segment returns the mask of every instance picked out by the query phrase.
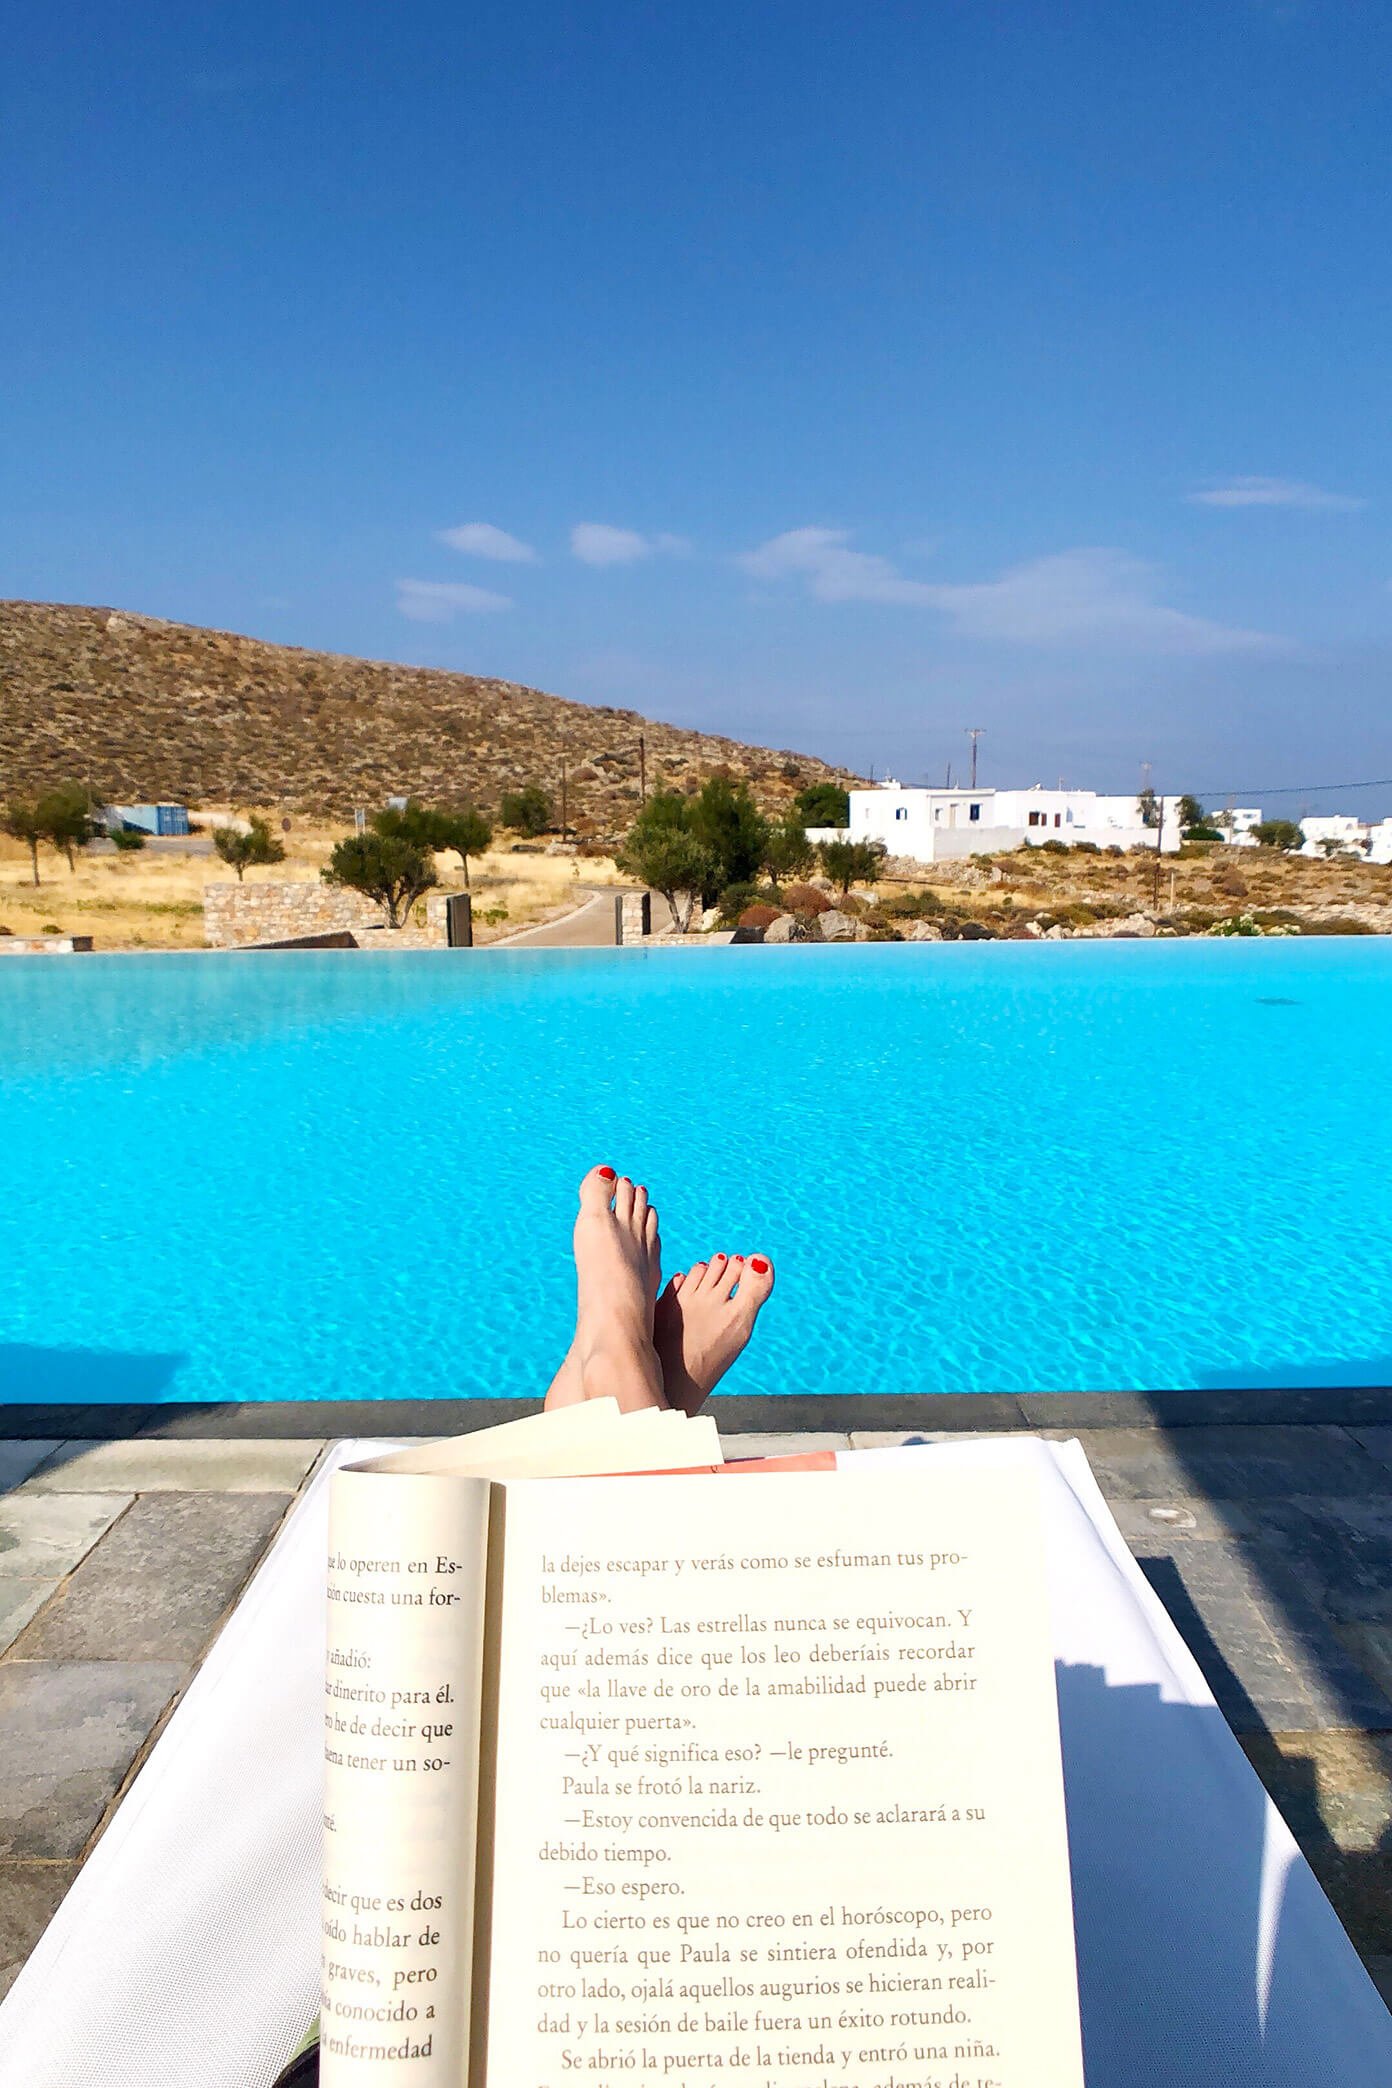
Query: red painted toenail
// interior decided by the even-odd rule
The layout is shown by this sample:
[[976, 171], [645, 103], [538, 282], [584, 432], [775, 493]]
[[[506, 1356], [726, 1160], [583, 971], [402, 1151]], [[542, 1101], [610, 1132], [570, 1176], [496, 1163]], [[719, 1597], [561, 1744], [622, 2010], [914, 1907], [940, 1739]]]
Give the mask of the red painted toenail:
[[616, 1172], [611, 1166], [601, 1166], [598, 1170], [599, 1174], [604, 1178], [608, 1180], [612, 1180], [616, 1179]]
[[751, 1258], [749, 1266], [755, 1273], [762, 1274], [768, 1272], [769, 1264], [764, 1258], [756, 1256]]
[[736, 1255], [733, 1259], [738, 1262], [742, 1262], [745, 1258], [741, 1255]]

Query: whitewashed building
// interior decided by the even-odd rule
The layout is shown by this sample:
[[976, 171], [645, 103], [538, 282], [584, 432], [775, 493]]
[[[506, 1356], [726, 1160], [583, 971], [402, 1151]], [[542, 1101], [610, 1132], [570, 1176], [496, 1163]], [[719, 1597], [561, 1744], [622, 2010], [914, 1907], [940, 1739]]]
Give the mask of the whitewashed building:
[[1307, 857], [1322, 857], [1338, 854], [1363, 856], [1370, 842], [1373, 829], [1352, 815], [1319, 815], [1302, 818], [1299, 823], [1304, 839], [1300, 854]]
[[849, 792], [849, 839], [883, 844], [889, 854], [922, 862], [953, 859], [1050, 841], [1073, 845], [1086, 841], [1101, 847], [1160, 847], [1165, 854], [1179, 850], [1178, 799], [1164, 799], [1164, 825], [1160, 830], [1143, 825], [1137, 796], [1104, 796], [1088, 790], [1032, 788], [1022, 789], [906, 787], [889, 778], [878, 787]]

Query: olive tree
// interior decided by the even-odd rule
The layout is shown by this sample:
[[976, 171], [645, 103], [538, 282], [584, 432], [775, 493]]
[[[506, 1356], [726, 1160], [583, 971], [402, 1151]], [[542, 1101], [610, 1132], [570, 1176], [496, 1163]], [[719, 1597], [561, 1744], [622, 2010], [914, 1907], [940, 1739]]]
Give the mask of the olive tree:
[[385, 834], [370, 830], [338, 841], [321, 876], [329, 885], [356, 890], [381, 907], [391, 930], [401, 930], [414, 903], [438, 882], [430, 852], [400, 834]]
[[246, 868], [255, 865], [270, 865], [284, 861], [286, 851], [281, 841], [273, 834], [264, 818], [252, 816], [245, 831], [230, 827], [219, 827], [214, 830], [213, 843], [218, 856], [235, 871], [239, 883], [243, 881]]

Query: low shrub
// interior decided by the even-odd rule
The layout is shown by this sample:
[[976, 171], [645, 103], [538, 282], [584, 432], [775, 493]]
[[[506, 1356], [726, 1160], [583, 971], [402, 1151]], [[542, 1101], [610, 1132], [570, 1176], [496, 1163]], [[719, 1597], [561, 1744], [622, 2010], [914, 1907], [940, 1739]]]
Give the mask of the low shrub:
[[804, 883], [794, 883], [786, 887], [783, 894], [786, 907], [798, 915], [818, 915], [831, 909], [833, 902], [827, 894], [814, 886]]
[[1060, 839], [1050, 838], [1038, 845], [1042, 852], [1054, 854], [1066, 854], [1069, 846]]
[[1073, 852], [1096, 855], [1100, 852], [1099, 844], [1089, 841], [1079, 841], [1072, 844]]
[[728, 885], [721, 893], [717, 903], [722, 926], [737, 926], [745, 910], [759, 901], [760, 893], [758, 884], [753, 881], [744, 881]]
[[767, 929], [780, 916], [780, 909], [771, 905], [760, 902], [745, 906], [740, 914], [736, 925], [741, 928]]
[[119, 828], [111, 830], [110, 839], [118, 852], [137, 852], [145, 848], [147, 836], [141, 831], [127, 828]]
[[887, 918], [898, 920], [911, 920], [924, 919], [941, 915], [944, 910], [944, 902], [931, 889], [893, 894], [882, 899], [880, 909]]

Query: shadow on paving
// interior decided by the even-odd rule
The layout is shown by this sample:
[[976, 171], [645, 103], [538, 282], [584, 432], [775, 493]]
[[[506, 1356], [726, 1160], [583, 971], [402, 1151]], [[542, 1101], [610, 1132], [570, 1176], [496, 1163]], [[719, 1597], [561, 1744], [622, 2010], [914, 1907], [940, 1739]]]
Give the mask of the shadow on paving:
[[[1217, 1536], [1164, 1527], [1128, 1533], [1136, 1559], [1201, 1667], [1220, 1708], [1302, 1848], [1362, 1956], [1392, 1959], [1392, 1426], [1305, 1424], [1164, 1428], [1162, 1453], [1173, 1475], [1169, 1496], [1187, 1502]], [[1356, 1374], [1388, 1383], [1392, 1369], [1385, 1360]], [[1300, 1385], [1301, 1372], [1272, 1372], [1273, 1388]], [[1346, 1361], [1329, 1381], [1351, 1374]]]

